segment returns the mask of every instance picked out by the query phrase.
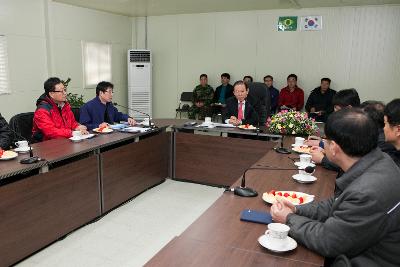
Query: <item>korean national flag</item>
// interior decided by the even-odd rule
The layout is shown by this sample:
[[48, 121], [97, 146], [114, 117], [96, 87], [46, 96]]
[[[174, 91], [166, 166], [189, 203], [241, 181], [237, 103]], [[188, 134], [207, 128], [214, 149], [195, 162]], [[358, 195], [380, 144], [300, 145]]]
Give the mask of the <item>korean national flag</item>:
[[322, 16], [303, 16], [305, 17], [301, 17], [301, 30], [305, 31], [309, 31], [322, 30]]

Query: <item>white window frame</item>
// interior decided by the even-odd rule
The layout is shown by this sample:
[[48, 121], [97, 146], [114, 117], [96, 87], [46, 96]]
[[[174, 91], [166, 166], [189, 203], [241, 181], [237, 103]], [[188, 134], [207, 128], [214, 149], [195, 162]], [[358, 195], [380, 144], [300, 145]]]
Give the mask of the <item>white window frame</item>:
[[9, 73], [8, 60], [7, 39], [5, 35], [0, 35], [0, 95], [3, 94], [10, 94], [11, 90], [9, 84]]
[[97, 84], [101, 81], [112, 81], [112, 67], [111, 54], [112, 48], [110, 43], [102, 43], [96, 42], [82, 41], [82, 50], [83, 68], [84, 88], [95, 88]]

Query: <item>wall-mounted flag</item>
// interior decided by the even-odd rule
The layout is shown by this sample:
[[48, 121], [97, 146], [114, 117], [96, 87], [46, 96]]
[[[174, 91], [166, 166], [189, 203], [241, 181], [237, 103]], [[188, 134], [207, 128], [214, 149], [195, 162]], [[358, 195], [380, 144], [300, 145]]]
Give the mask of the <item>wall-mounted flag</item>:
[[287, 16], [283, 17], [279, 17], [278, 21], [277, 30], [280, 31], [296, 31], [297, 29], [297, 23], [298, 17], [296, 16]]
[[322, 30], [322, 16], [304, 16], [302, 17], [301, 18], [301, 28], [299, 28], [303, 31], [308, 31], [313, 30], [311, 31], [318, 30]]

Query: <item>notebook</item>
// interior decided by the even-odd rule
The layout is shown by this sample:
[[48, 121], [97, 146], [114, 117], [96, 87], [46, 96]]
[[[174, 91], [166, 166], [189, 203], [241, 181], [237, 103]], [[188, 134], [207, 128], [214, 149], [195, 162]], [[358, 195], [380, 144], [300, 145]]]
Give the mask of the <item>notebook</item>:
[[241, 212], [240, 220], [242, 221], [253, 222], [263, 224], [267, 224], [272, 223], [272, 218], [270, 214], [271, 213], [258, 211], [254, 210], [246, 209]]

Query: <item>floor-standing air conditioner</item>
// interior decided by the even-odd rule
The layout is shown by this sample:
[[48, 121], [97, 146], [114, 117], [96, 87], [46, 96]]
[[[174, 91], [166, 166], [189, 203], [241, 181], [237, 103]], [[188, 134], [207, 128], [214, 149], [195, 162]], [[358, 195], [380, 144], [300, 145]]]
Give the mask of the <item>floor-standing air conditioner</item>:
[[[151, 54], [151, 50], [129, 50], [128, 53], [128, 107], [131, 109], [135, 109], [148, 114], [152, 117], [152, 77]], [[139, 112], [129, 111], [130, 116], [136, 119], [143, 119], [147, 117], [146, 115], [138, 113]]]

